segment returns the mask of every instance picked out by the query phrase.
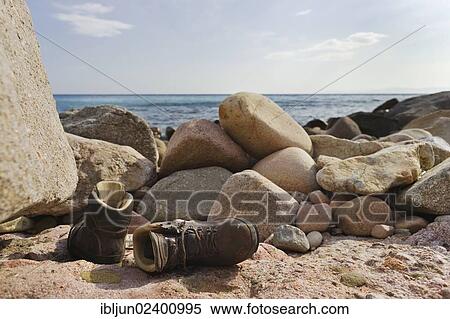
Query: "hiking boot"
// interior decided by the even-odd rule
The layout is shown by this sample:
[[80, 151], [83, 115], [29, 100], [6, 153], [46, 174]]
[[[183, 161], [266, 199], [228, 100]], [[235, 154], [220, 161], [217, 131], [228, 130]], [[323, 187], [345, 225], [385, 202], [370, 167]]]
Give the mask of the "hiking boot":
[[119, 182], [104, 181], [97, 184], [91, 194], [88, 205], [84, 212], [83, 218], [73, 225], [69, 233], [68, 242], [68, 249], [72, 256], [99, 264], [111, 264], [121, 262], [125, 251], [124, 244], [124, 240], [127, 233], [127, 228], [131, 220], [133, 205], [133, 199], [132, 195], [126, 192], [123, 184]]
[[237, 264], [251, 257], [256, 251], [259, 243], [257, 230], [253, 225], [243, 220], [232, 218], [209, 222], [176, 220], [172, 222], [166, 222], [142, 225], [133, 233], [133, 246], [135, 261], [138, 267], [147, 272], [161, 272], [188, 265], [217, 266], [225, 266]]

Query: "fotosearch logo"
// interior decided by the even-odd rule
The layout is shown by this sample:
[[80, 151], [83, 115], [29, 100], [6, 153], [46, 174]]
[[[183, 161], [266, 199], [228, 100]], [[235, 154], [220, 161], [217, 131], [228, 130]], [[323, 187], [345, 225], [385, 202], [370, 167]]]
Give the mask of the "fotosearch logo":
[[[376, 194], [365, 196], [349, 193], [334, 193], [330, 200], [323, 200], [323, 202], [312, 201], [306, 194], [294, 193], [262, 191], [242, 191], [236, 192], [231, 195], [220, 191], [209, 190], [203, 191], [190, 191], [186, 190], [178, 191], [159, 191], [148, 190], [142, 198], [134, 199], [134, 212], [144, 217], [150, 222], [156, 222], [169, 221], [177, 219], [196, 220], [213, 220], [234, 217], [245, 219], [256, 225], [283, 225], [290, 224], [299, 226], [306, 231], [310, 229], [326, 231], [330, 225], [346, 224], [352, 224], [356, 226], [364, 224], [386, 224], [393, 223], [396, 216], [393, 212], [414, 211], [417, 200], [403, 198], [395, 193], [389, 194]], [[97, 214], [103, 208], [91, 197], [83, 217]], [[126, 222], [127, 218], [116, 218], [122, 213], [114, 210], [110, 211], [106, 210], [106, 217], [112, 224], [116, 224], [122, 220]], [[110, 218], [109, 214], [114, 214], [114, 218]], [[124, 225], [116, 225], [120, 227]]]

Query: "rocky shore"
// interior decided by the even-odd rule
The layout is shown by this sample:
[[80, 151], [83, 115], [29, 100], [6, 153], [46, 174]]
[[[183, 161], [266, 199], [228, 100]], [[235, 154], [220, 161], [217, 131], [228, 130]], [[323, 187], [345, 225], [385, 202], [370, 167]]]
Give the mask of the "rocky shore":
[[[388, 100], [371, 112], [359, 112], [325, 120], [317, 119], [308, 123], [298, 123], [271, 100], [261, 94], [241, 92], [226, 98], [218, 107], [218, 121], [195, 119], [175, 128], [168, 128], [164, 134], [138, 116], [119, 106], [105, 105], [57, 113], [32, 27], [31, 20], [24, 1], [6, 0], [0, 7], [0, 211], [0, 298], [205, 298], [450, 298], [450, 91], [420, 96], [402, 101]], [[253, 257], [233, 267], [190, 267], [185, 270], [150, 276], [135, 267], [131, 247], [133, 230], [142, 223], [177, 219], [212, 220], [232, 216], [243, 218], [255, 224], [259, 232], [260, 247]], [[82, 215], [92, 188], [102, 180], [121, 181], [134, 198], [134, 216], [128, 232], [126, 257], [121, 264], [105, 266], [74, 259], [67, 251], [67, 237], [71, 223]]]

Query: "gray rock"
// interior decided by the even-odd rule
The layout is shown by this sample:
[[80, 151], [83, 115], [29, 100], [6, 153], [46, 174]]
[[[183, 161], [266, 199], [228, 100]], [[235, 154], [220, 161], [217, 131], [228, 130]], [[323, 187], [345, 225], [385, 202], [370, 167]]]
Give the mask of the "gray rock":
[[439, 110], [444, 109], [450, 109], [450, 92], [446, 91], [447, 92], [442, 92], [410, 98], [400, 102], [390, 109], [390, 110], [386, 115], [387, 117], [395, 119], [403, 126], [415, 119]]
[[273, 233], [276, 227], [280, 225], [292, 224], [299, 208], [299, 204], [291, 195], [269, 180], [260, 174], [252, 170], [247, 170], [232, 175], [225, 183], [218, 198], [214, 203], [207, 220], [213, 220], [237, 216], [250, 222], [256, 225], [261, 241], [264, 241], [269, 235]]
[[[136, 208], [138, 214], [145, 216], [151, 222], [170, 221], [175, 219], [196, 220], [206, 220], [213, 203], [222, 187], [232, 173], [223, 168], [217, 167], [198, 168], [197, 169], [178, 171], [160, 180], [148, 190], [142, 200]], [[178, 205], [175, 204], [178, 198]]]
[[145, 120], [123, 108], [111, 105], [100, 105], [93, 107], [86, 107], [82, 109], [72, 110], [67, 114], [62, 113], [60, 117], [65, 131], [69, 133], [91, 139], [97, 139], [120, 145], [129, 146], [133, 148], [155, 164], [158, 162], [158, 153], [152, 129]]
[[442, 215], [437, 217], [436, 217], [434, 221], [435, 222], [443, 222], [450, 223], [450, 215]]
[[77, 173], [72, 151], [64, 134], [56, 109], [55, 103], [45, 70], [41, 60], [39, 45], [35, 37], [31, 18], [25, 0], [5, 0], [0, 2], [0, 168], [0, 222], [52, 207], [70, 197], [77, 184]]
[[79, 182], [73, 196], [67, 201], [48, 210], [39, 212], [43, 214], [63, 215], [68, 213], [81, 211], [87, 204], [88, 198], [94, 187], [99, 181], [108, 180], [123, 182], [127, 191], [131, 191], [136, 190], [147, 184], [152, 185], [156, 180], [156, 168], [155, 164], [143, 156], [131, 147], [114, 144], [99, 140], [88, 139], [74, 135], [67, 134], [68, 139], [74, 153], [78, 169]]
[[309, 233], [308, 232], [307, 238], [310, 245], [310, 250], [313, 251], [319, 247], [322, 243], [323, 239], [323, 237], [321, 233], [317, 231], [313, 231]]
[[409, 207], [412, 205], [416, 211], [419, 211], [436, 215], [445, 215], [450, 213], [450, 159], [448, 159], [426, 172], [415, 184], [400, 193], [400, 202], [406, 202]]
[[397, 120], [386, 117], [383, 113], [362, 112], [358, 112], [350, 115], [349, 116], [353, 121], [357, 123], [362, 133], [367, 134], [371, 136], [380, 137], [388, 135], [400, 130], [402, 126], [401, 126]]
[[429, 224], [426, 228], [419, 231], [411, 236], [407, 239], [407, 243], [414, 245], [433, 246], [442, 246], [449, 250], [450, 250], [450, 223], [436, 222]]
[[307, 237], [303, 231], [296, 227], [288, 225], [281, 225], [276, 228], [274, 232], [270, 243], [274, 246], [282, 250], [287, 251], [291, 251], [296, 252], [305, 253], [310, 250], [310, 245]]

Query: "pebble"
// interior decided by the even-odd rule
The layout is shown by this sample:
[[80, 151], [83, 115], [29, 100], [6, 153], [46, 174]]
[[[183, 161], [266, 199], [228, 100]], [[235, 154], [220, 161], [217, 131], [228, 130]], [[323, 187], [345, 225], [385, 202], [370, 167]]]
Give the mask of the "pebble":
[[341, 280], [340, 278], [341, 283], [349, 287], [359, 287], [363, 286], [367, 284], [367, 280], [366, 279], [362, 274], [355, 272], [348, 272], [341, 275]]
[[317, 231], [313, 231], [309, 233], [308, 232], [307, 238], [309, 242], [310, 246], [310, 250], [313, 251], [318, 248], [321, 244], [323, 240], [323, 237], [321, 233]]
[[379, 239], [384, 239], [388, 237], [393, 235], [395, 230], [394, 227], [386, 225], [376, 225], [372, 228], [371, 235], [373, 237]]

